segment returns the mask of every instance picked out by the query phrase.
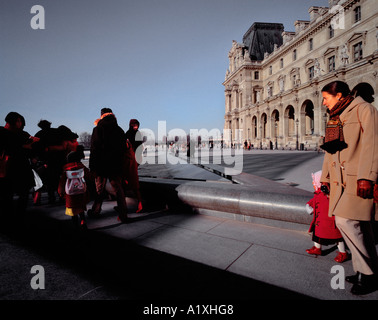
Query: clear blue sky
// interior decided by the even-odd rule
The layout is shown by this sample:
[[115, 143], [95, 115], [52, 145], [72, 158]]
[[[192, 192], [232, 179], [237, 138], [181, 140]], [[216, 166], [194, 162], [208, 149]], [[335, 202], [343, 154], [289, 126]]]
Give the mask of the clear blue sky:
[[[254, 22], [272, 22], [283, 23], [286, 31], [294, 31], [294, 20], [309, 20], [308, 9], [312, 6], [328, 6], [328, 0], [116, 0], [0, 0], [0, 125], [5, 125], [4, 118], [9, 111], [17, 111], [26, 118], [26, 130], [32, 135], [38, 131], [37, 123], [41, 119], [48, 119], [54, 127], [64, 124], [77, 133], [92, 132], [94, 119], [98, 118], [102, 107], [110, 107], [116, 115], [120, 126], [127, 130], [130, 118], [137, 118], [141, 123], [141, 128], [148, 128], [157, 133], [158, 121], [166, 121], [168, 131], [179, 127], [187, 132], [191, 129], [223, 129], [224, 119], [224, 88], [222, 84], [228, 65], [228, 53], [234, 40], [241, 42], [244, 34]], [[30, 11], [34, 5], [42, 5], [45, 10], [45, 30], [32, 30], [30, 23], [34, 15]]]

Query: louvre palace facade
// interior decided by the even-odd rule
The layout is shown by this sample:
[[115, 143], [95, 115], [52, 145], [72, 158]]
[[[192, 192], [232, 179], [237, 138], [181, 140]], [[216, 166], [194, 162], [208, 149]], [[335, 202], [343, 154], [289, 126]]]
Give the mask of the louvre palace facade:
[[234, 40], [228, 55], [229, 64], [223, 84], [225, 88], [225, 127], [224, 142], [226, 146], [243, 146], [246, 142], [254, 148], [305, 149], [315, 149], [324, 135], [328, 114], [322, 103], [321, 89], [331, 81], [338, 80], [346, 82], [352, 89], [359, 84], [372, 93], [375, 100], [372, 104], [378, 107], [377, 95], [378, 57], [378, 11], [377, 0], [329, 0], [329, 7], [309, 7], [309, 21], [295, 20], [295, 32], [285, 31], [281, 23], [254, 23], [245, 34], [241, 44]]

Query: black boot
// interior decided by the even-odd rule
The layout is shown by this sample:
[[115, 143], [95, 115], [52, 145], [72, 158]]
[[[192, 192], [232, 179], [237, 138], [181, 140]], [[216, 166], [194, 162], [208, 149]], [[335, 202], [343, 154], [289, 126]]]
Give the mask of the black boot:
[[359, 281], [352, 286], [351, 293], [355, 295], [363, 295], [371, 293], [377, 290], [378, 290], [377, 279], [376, 275], [365, 275], [361, 273], [361, 277], [360, 277]]
[[360, 277], [361, 273], [359, 272], [358, 272], [354, 275], [353, 275], [345, 277], [345, 280], [350, 283], [355, 284], [359, 282]]

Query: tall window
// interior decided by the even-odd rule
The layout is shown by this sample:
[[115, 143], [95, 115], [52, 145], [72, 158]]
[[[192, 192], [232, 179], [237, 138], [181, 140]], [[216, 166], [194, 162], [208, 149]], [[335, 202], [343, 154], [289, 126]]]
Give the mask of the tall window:
[[309, 67], [308, 72], [309, 70], [309, 80], [312, 80], [314, 77], [314, 66], [310, 66], [312, 67]]
[[293, 61], [296, 61], [297, 59], [297, 52], [296, 48], [293, 52]]
[[355, 21], [354, 20], [355, 23], [360, 21], [361, 19], [361, 7], [359, 6], [355, 8], [354, 11], [354, 19]]
[[268, 97], [272, 97], [273, 95], [273, 86], [269, 86], [268, 89]]
[[362, 44], [362, 42], [360, 42], [356, 44], [353, 47], [353, 52], [354, 62], [362, 59], [363, 55]]
[[329, 26], [329, 37], [330, 39], [334, 37], [334, 30], [332, 26], [333, 25]]
[[257, 80], [259, 79], [259, 71], [255, 71], [254, 74], [254, 79]]
[[313, 49], [313, 38], [309, 39], [309, 51], [312, 51]]
[[331, 72], [335, 70], [335, 56], [331, 56], [333, 57], [328, 58], [328, 71]]
[[269, 66], [269, 75], [272, 75], [272, 66]]
[[280, 68], [282, 69], [284, 66], [284, 62], [282, 57], [280, 60]]

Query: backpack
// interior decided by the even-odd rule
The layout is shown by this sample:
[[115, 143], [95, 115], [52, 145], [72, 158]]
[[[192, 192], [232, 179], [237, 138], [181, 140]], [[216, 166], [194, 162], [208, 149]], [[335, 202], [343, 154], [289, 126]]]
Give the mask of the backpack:
[[84, 178], [84, 170], [82, 167], [81, 169], [73, 170], [67, 170], [66, 172], [67, 178], [65, 186], [65, 193], [68, 195], [75, 195], [82, 194], [86, 192], [86, 184]]

